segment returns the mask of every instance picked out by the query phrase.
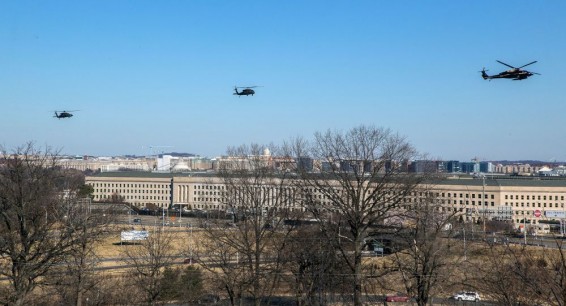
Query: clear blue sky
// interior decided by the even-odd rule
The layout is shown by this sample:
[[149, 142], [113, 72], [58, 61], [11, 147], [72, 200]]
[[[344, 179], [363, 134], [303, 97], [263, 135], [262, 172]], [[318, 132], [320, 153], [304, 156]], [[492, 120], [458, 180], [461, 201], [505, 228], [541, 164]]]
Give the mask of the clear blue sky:
[[[171, 151], [186, 152], [212, 157], [222, 154], [230, 146], [253, 143], [278, 143], [296, 136], [311, 137], [314, 132], [330, 129], [345, 130], [363, 124], [389, 128], [405, 136], [419, 151], [444, 159], [469, 160], [476, 156], [484, 160], [511, 159], [566, 160], [566, 1], [328, 1], [188, 1], [0, 1], [0, 144], [10, 150], [29, 141], [59, 149], [68, 154], [112, 155], [149, 153], [148, 146], [167, 145]], [[485, 67], [492, 74], [508, 69], [495, 60], [518, 66], [538, 60], [527, 69], [542, 74], [523, 81], [500, 80], [484, 81], [478, 71]], [[262, 85], [255, 96], [239, 97], [232, 95], [234, 86]], [[60, 120], [52, 117], [54, 110], [79, 110], [72, 119]]]

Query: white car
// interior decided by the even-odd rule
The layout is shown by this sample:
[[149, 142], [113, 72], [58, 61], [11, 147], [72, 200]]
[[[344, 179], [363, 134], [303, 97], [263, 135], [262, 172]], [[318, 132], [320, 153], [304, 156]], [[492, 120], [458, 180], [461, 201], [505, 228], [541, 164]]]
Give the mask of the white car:
[[470, 301], [479, 302], [481, 299], [478, 293], [476, 292], [459, 292], [453, 296], [454, 299], [460, 301]]

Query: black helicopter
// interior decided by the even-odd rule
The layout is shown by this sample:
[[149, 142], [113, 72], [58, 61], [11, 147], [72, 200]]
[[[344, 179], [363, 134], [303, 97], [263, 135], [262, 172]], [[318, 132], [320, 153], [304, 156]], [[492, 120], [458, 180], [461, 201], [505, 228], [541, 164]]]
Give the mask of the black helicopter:
[[[235, 92], [232, 94], [240, 96], [245, 95], [245, 96], [252, 95], [252, 97], [255, 93], [255, 91], [251, 88], [261, 87], [259, 86], [239, 87], [236, 87], [235, 85], [234, 90]], [[238, 91], [238, 88], [243, 88], [243, 90], [242, 91]]]
[[532, 62], [524, 65], [520, 67], [514, 67], [498, 60], [496, 61], [502, 64], [511, 68], [511, 69], [500, 73], [496, 75], [487, 75], [485, 68], [481, 71], [484, 80], [491, 79], [503, 78], [515, 80], [521, 80], [526, 79], [531, 76], [535, 74], [540, 75], [539, 73], [532, 72], [525, 70], [520, 69], [532, 64], [536, 63], [537, 61]]
[[73, 111], [56, 111], [53, 113], [55, 113], [54, 117], [61, 119], [73, 117], [73, 116], [72, 112], [75, 112]]

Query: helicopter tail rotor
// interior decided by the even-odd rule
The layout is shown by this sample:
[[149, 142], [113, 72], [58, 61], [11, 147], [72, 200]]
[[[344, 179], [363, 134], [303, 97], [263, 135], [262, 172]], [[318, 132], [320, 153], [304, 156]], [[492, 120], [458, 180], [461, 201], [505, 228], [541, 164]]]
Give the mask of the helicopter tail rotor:
[[482, 74], [482, 78], [485, 80], [490, 78], [488, 74], [485, 72], [490, 70], [486, 70], [485, 67], [480, 71]]

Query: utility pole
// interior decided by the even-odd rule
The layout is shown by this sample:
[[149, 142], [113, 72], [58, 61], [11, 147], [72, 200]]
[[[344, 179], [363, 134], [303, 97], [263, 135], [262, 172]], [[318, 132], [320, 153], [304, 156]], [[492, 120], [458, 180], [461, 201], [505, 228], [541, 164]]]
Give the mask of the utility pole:
[[467, 251], [466, 242], [466, 238], [465, 223], [464, 224], [463, 230], [464, 242], [464, 253], [465, 261], [467, 261]]
[[484, 240], [486, 237], [486, 224], [487, 206], [487, 201], [485, 201], [485, 175], [482, 175], [482, 204], [485, 204], [483, 209], [484, 210], [483, 217], [483, 224]]
[[526, 216], [523, 211], [524, 228], [524, 244], [527, 245], [527, 233], [526, 220]]

